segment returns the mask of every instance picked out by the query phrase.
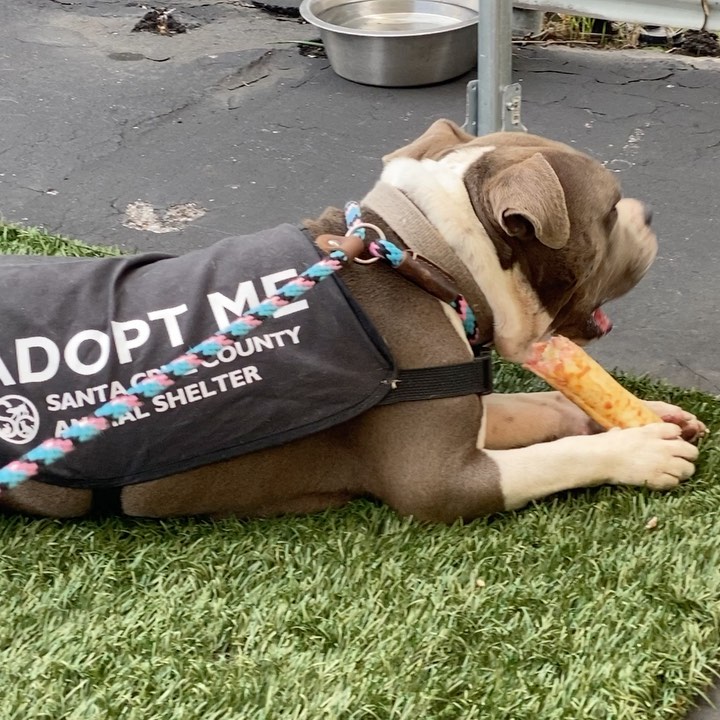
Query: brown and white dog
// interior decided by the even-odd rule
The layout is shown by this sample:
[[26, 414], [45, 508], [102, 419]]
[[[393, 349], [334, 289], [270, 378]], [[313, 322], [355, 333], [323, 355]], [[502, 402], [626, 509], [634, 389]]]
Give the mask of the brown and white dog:
[[[555, 392], [510, 395], [468, 396], [376, 407], [343, 424], [287, 444], [122, 489], [122, 511], [130, 516], [163, 517], [183, 515], [250, 516], [311, 512], [338, 506], [362, 495], [376, 498], [400, 512], [423, 520], [450, 522], [523, 506], [558, 491], [609, 483], [669, 489], [692, 475], [698, 452], [693, 442], [706, 431], [702, 422], [680, 408], [660, 402], [650, 404], [666, 422], [639, 428], [601, 433], [585, 414]], [[380, 227], [392, 241], [402, 244], [400, 227], [379, 209], [383, 187], [391, 186], [408, 197], [461, 261], [481, 296], [475, 299], [480, 330], [502, 356], [518, 363], [525, 359], [532, 343], [556, 332], [582, 343], [601, 337], [611, 326], [600, 305], [627, 292], [641, 279], [656, 255], [656, 241], [645, 204], [622, 197], [615, 176], [589, 157], [565, 145], [532, 135], [503, 133], [475, 139], [449, 121], [438, 121], [418, 140], [386, 157], [380, 184], [364, 206], [364, 219]], [[443, 304], [385, 267], [357, 265], [346, 270], [344, 280], [386, 341], [400, 367], [410, 368], [465, 362], [472, 354], [456, 318]], [[7, 509], [58, 517], [82, 516], [90, 511], [92, 490], [62, 488], [31, 480], [2, 495], [0, 502]], [[314, 236], [345, 233], [343, 212], [329, 207], [318, 219], [305, 223]]]

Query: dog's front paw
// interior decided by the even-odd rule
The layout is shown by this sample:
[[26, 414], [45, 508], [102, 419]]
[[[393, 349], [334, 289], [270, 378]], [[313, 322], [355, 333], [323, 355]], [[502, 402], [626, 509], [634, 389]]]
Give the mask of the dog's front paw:
[[695, 416], [679, 407], [662, 401], [644, 401], [646, 406], [654, 412], [666, 423], [672, 423], [680, 427], [681, 431], [681, 437], [689, 442], [696, 442], [700, 439], [707, 433], [707, 429], [704, 423]]
[[657, 490], [671, 489], [691, 476], [695, 470], [694, 463], [698, 455], [698, 448], [683, 439], [681, 425], [674, 423], [658, 423], [645, 426], [621, 430], [611, 430], [604, 436], [612, 445], [612, 456], [607, 459], [612, 469], [609, 481], [614, 484], [624, 484], [645, 486]]

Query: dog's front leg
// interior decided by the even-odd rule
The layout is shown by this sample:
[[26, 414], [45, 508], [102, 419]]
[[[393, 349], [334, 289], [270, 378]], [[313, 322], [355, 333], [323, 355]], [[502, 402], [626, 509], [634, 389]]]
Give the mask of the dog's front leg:
[[676, 424], [681, 428], [681, 434], [684, 439], [690, 442], [696, 442], [707, 433], [707, 428], [704, 423], [691, 413], [675, 405], [670, 404], [663, 401], [644, 401], [646, 405], [664, 421]]
[[[483, 398], [485, 416], [479, 446], [497, 450], [524, 447], [565, 437], [600, 433], [603, 429], [584, 412], [560, 393], [553, 391], [509, 394], [491, 394]], [[679, 425], [683, 439], [694, 442], [706, 434], [707, 428], [697, 417], [677, 406], [660, 401], [644, 401], [663, 421]]]
[[642, 427], [612, 431], [592, 436], [568, 437], [553, 442], [512, 450], [488, 451], [487, 455], [495, 462], [499, 470], [501, 489], [506, 509], [517, 509], [533, 501], [560, 491], [598, 485], [603, 483], [637, 485], [660, 490], [673, 488], [693, 474], [698, 451], [696, 447], [682, 439], [680, 426], [670, 423], [658, 423]]
[[484, 442], [479, 443], [489, 449], [505, 449], [525, 447], [569, 436], [595, 434], [603, 429], [591, 420], [584, 412], [557, 391], [509, 394], [492, 394], [483, 398], [485, 433]]

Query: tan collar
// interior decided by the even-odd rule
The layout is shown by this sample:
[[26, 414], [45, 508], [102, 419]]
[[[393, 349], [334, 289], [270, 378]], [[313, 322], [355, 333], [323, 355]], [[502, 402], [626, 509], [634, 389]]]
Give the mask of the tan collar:
[[492, 318], [492, 312], [481, 289], [468, 269], [419, 208], [401, 191], [388, 183], [378, 182], [360, 203], [379, 215], [403, 241], [409, 249], [427, 258], [455, 281], [460, 292], [465, 298], [478, 318]]

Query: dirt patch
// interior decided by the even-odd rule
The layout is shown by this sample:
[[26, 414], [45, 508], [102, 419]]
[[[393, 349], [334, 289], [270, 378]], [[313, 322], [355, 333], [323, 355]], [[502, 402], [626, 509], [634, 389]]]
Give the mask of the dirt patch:
[[162, 35], [171, 35], [180, 33], [184, 33], [188, 30], [185, 25], [176, 20], [168, 8], [159, 8], [157, 9], [152, 9], [141, 18], [132, 29], [133, 32], [147, 31], [156, 33]]
[[280, 19], [293, 19], [305, 23], [302, 19], [298, 8], [289, 7], [262, 2], [258, 0], [252, 0], [252, 6]]
[[704, 30], [687, 30], [682, 34], [682, 38], [677, 47], [677, 51], [683, 54], [699, 57], [720, 57], [720, 44], [718, 40], [718, 35]]
[[180, 230], [189, 223], [205, 215], [207, 211], [195, 203], [187, 203], [169, 206], [161, 217], [154, 207], [145, 201], [137, 200], [126, 207], [125, 213], [126, 217], [122, 224], [126, 227], [161, 234]]
[[327, 53], [320, 37], [309, 41], [302, 41], [297, 43], [300, 55], [312, 58], [327, 58]]
[[521, 44], [525, 42], [545, 44], [563, 44], [573, 46], [589, 46], [605, 49], [628, 49], [653, 48], [660, 51], [697, 57], [720, 57], [720, 44], [716, 34], [703, 30], [683, 30], [627, 23], [612, 22], [589, 17], [583, 17], [557, 13], [546, 13], [542, 30], [539, 34], [516, 40]]

